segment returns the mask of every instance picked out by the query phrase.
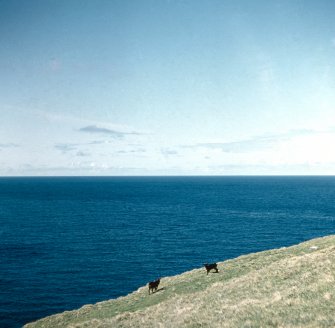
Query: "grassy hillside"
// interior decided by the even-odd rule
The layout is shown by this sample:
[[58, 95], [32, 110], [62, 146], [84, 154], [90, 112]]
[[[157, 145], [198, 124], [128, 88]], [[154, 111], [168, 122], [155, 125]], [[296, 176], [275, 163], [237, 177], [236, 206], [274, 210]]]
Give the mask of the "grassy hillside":
[[87, 306], [75, 311], [70, 311], [48, 317], [27, 325], [24, 327], [69, 327], [73, 328], [92, 327], [234, 327], [335, 327], [335, 235], [323, 238], [315, 239], [295, 246], [257, 253], [218, 263], [220, 273], [211, 273], [207, 276], [204, 268], [196, 269], [177, 276], [163, 278], [157, 292], [149, 296], [147, 285], [124, 297]]

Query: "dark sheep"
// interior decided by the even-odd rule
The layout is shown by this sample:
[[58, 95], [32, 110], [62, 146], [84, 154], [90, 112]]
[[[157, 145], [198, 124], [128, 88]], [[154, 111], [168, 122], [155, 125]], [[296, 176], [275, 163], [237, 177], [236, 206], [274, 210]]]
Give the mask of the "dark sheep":
[[206, 269], [207, 273], [207, 276], [211, 269], [212, 270], [217, 270], [214, 272], [218, 273], [217, 263], [215, 263], [209, 264], [208, 263], [204, 264], [204, 265]]
[[151, 291], [153, 294], [154, 290], [157, 291], [158, 286], [160, 283], [160, 278], [155, 281], [149, 282], [149, 296]]

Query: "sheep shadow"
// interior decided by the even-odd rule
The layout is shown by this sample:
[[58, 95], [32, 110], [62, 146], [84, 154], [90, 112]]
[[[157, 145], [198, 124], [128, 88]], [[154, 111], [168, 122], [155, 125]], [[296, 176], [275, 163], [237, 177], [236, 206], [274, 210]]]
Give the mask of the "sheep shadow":
[[160, 287], [162, 288], [159, 288], [151, 293], [152, 294], [154, 294], [165, 290], [165, 287]]

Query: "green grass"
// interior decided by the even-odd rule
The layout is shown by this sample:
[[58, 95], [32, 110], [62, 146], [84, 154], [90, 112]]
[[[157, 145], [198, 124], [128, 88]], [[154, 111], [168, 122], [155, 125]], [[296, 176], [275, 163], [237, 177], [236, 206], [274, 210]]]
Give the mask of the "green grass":
[[315, 239], [295, 246], [257, 253], [218, 263], [219, 273], [212, 273], [207, 276], [204, 268], [197, 269], [172, 277], [162, 278], [160, 286], [161, 290], [149, 296], [147, 286], [142, 287], [127, 296], [93, 305], [87, 305], [76, 311], [69, 311], [48, 317], [27, 325], [25, 327], [67, 327], [71, 328], [96, 327], [238, 327], [335, 327], [335, 235], [323, 238]]

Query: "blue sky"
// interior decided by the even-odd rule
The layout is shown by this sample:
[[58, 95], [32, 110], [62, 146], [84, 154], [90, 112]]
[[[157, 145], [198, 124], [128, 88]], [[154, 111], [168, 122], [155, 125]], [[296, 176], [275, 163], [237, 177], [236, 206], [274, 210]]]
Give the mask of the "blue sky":
[[0, 0], [0, 175], [174, 175], [291, 174], [335, 174], [335, 167], [335, 38], [335, 1], [292, 0], [148, 1], [102, 1]]

